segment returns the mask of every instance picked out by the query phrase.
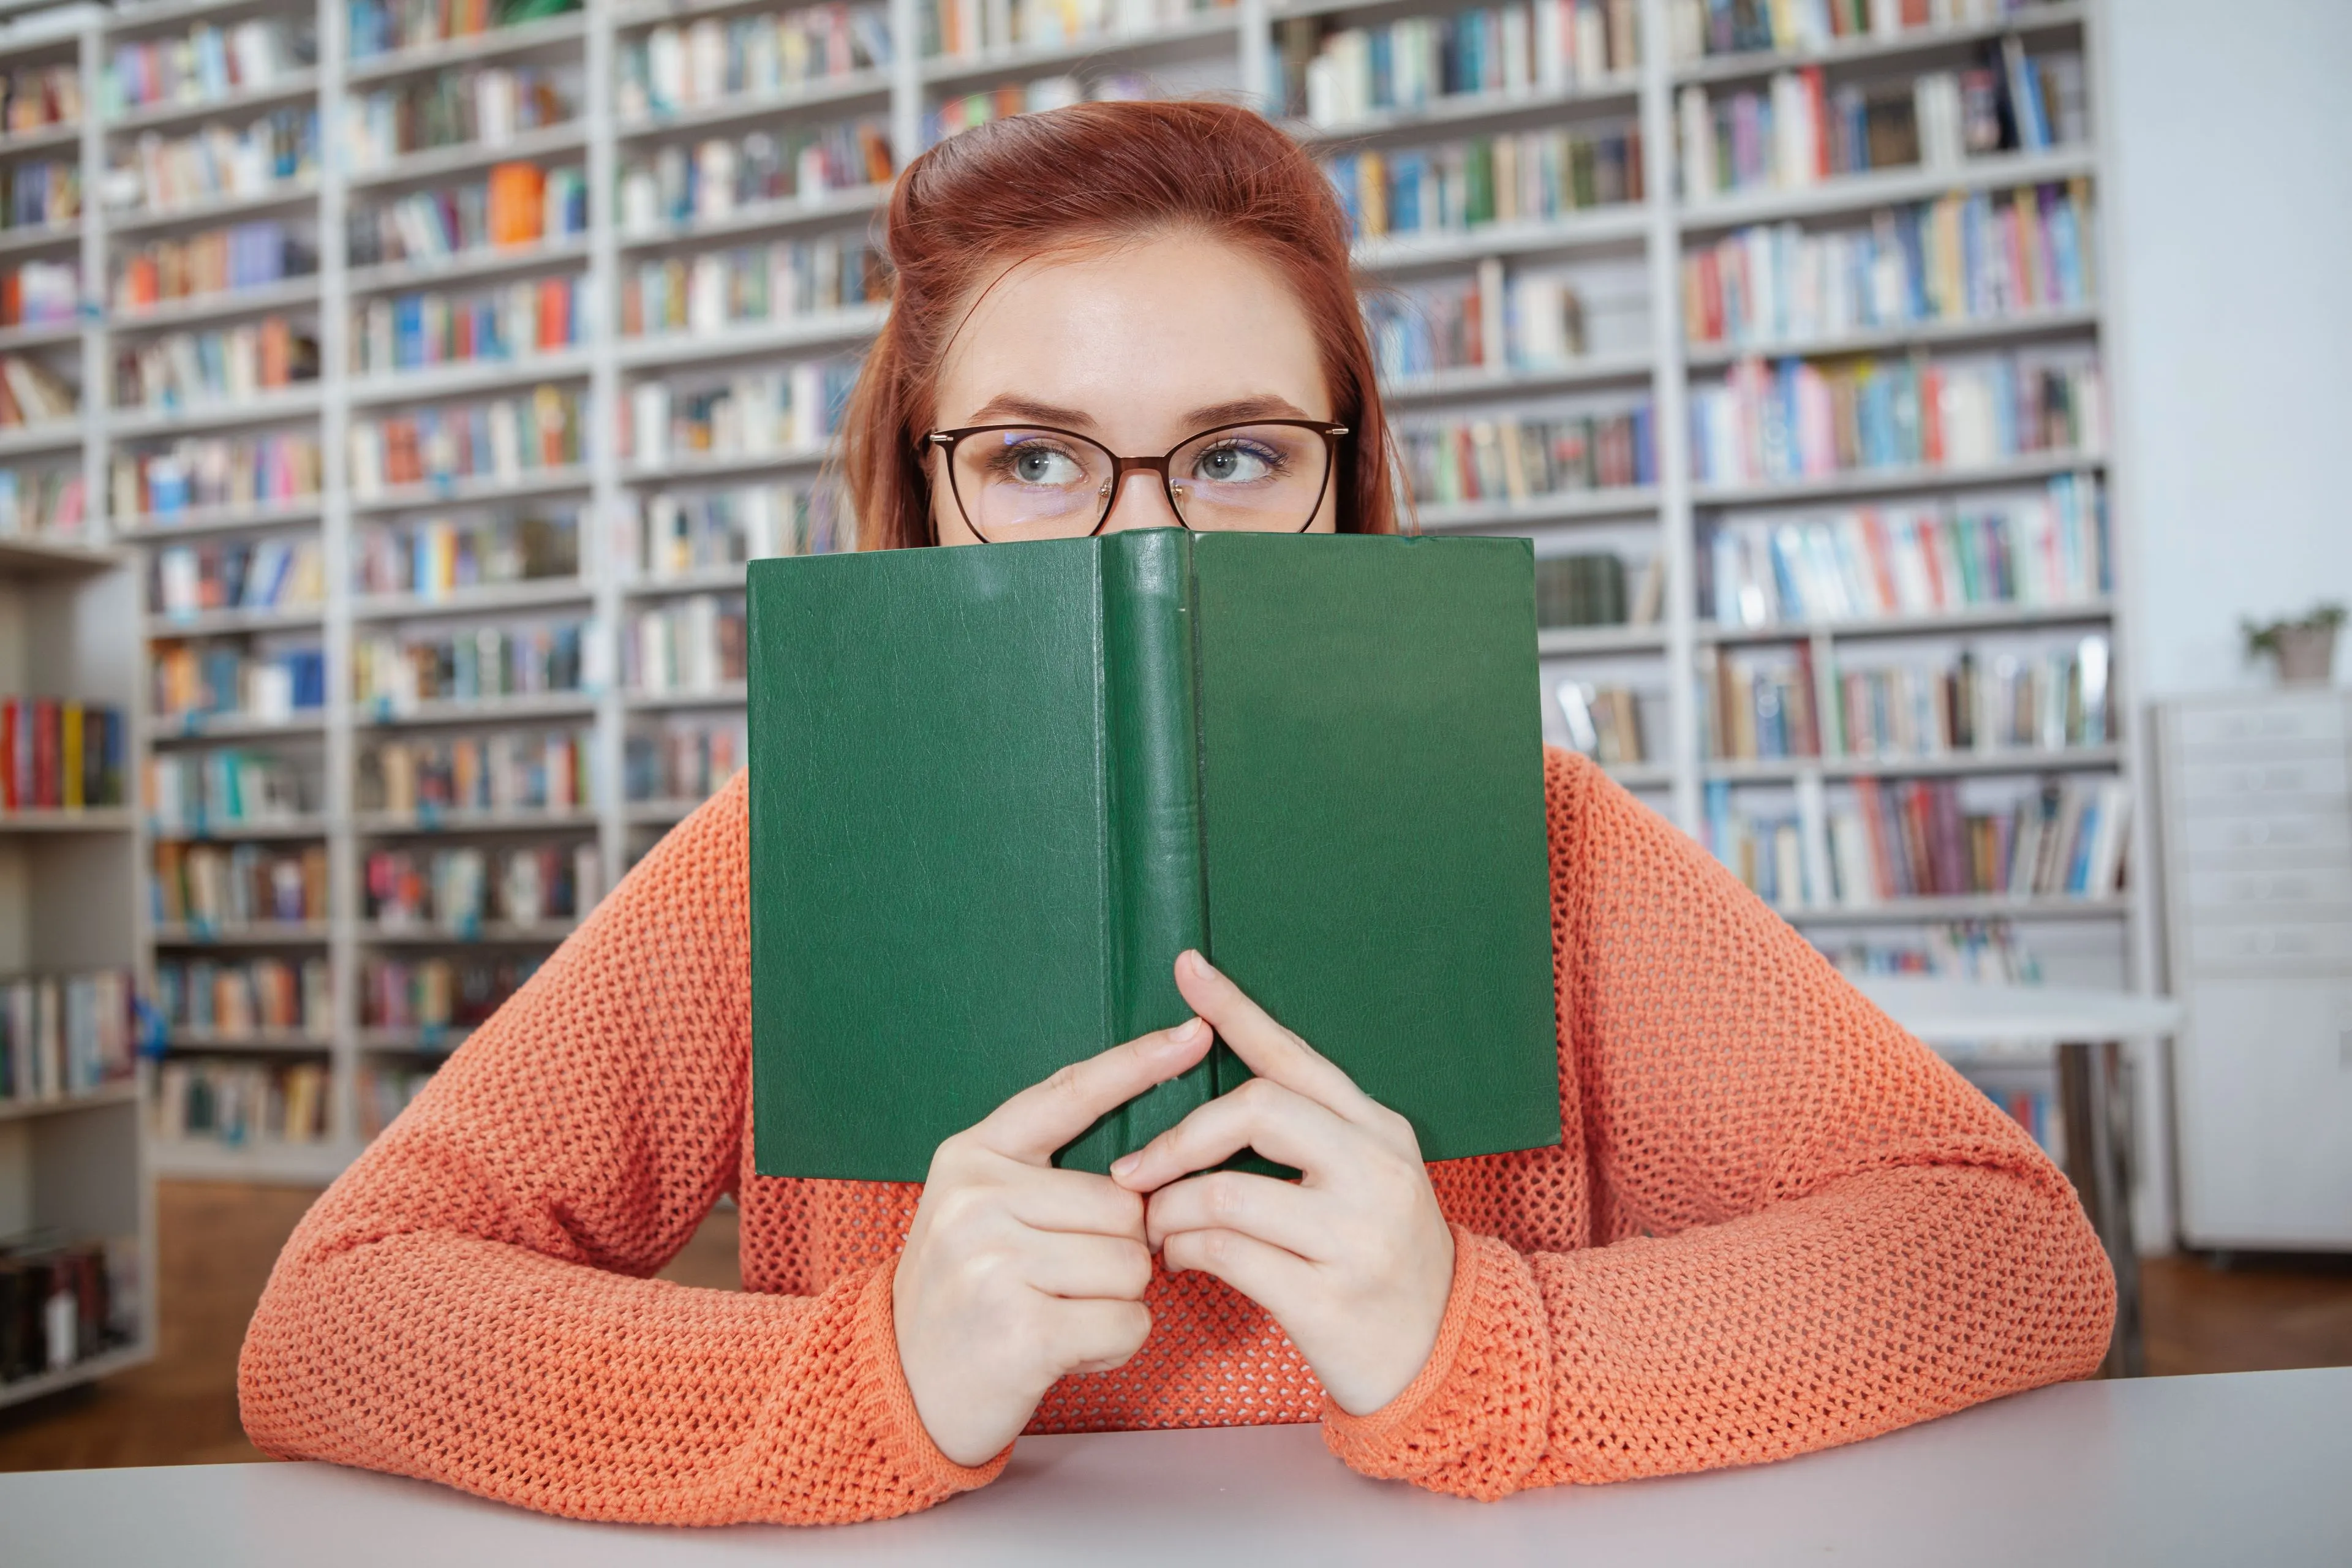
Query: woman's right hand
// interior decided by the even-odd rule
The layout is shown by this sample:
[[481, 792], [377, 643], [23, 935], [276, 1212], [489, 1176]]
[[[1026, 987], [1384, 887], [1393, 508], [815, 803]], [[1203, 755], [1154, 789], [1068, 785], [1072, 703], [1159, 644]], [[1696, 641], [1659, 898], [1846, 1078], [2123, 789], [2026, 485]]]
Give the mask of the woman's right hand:
[[1151, 1320], [1140, 1299], [1152, 1275], [1141, 1198], [1103, 1176], [1053, 1168], [1051, 1156], [1111, 1110], [1200, 1061], [1213, 1037], [1210, 1026], [1196, 1017], [1173, 1029], [1150, 1034], [1069, 1067], [1005, 1101], [984, 1121], [939, 1145], [894, 1279], [893, 1305], [897, 1352], [919, 1415], [937, 1448], [958, 1465], [977, 1466], [995, 1456], [1025, 1426], [1039, 1399], [1063, 1374], [1109, 1370], [1132, 1357], [1149, 1333]]

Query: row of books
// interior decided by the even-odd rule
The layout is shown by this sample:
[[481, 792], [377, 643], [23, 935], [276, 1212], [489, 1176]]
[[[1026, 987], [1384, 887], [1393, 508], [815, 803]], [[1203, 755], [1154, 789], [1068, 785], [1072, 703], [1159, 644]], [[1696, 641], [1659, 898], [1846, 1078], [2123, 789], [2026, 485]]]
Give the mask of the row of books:
[[1637, 694], [1627, 686], [1566, 679], [1554, 686], [1554, 700], [1559, 707], [1570, 748], [1607, 766], [1638, 765], [1649, 761]]
[[295, 822], [318, 814], [321, 805], [317, 764], [306, 768], [286, 754], [229, 746], [200, 751], [152, 752], [145, 760], [143, 797], [152, 830], [159, 837], [199, 837], [205, 833], [246, 826]]
[[113, 306], [119, 311], [131, 315], [173, 301], [264, 287], [314, 273], [316, 256], [309, 238], [293, 226], [278, 220], [256, 220], [175, 237], [150, 240], [127, 253], [115, 278]]
[[290, 182], [316, 176], [319, 167], [318, 121], [314, 107], [285, 107], [269, 110], [242, 126], [215, 121], [184, 134], [142, 133], [129, 148], [119, 151], [106, 186], [109, 204], [115, 207], [162, 213], [207, 201], [261, 196]]
[[369, 1061], [360, 1068], [356, 1082], [357, 1110], [362, 1137], [372, 1140], [379, 1136], [420, 1093], [434, 1077], [434, 1068], [380, 1061]]
[[745, 680], [747, 670], [747, 624], [742, 598], [699, 593], [633, 616], [622, 645], [622, 681], [629, 691], [648, 694], [713, 692]]
[[1898, 760], [2103, 746], [2114, 739], [2108, 641], [2094, 633], [2067, 647], [2032, 653], [2002, 652], [1982, 658], [1967, 648], [1948, 661], [1840, 662], [1827, 672], [1827, 714], [1818, 711], [1814, 665], [1808, 646], [1744, 652], [1701, 650], [1702, 748], [1708, 760], [1749, 761], [1834, 756]]
[[35, 809], [76, 810], [124, 805], [128, 736], [124, 712], [111, 704], [26, 696], [0, 697], [0, 809], [10, 811]]
[[2111, 652], [2105, 635], [2091, 635], [2063, 649], [1980, 656], [1967, 648], [1947, 664], [1842, 665], [1832, 673], [1837, 700], [1829, 744], [1847, 755], [1897, 758], [2104, 746], [2115, 739], [2111, 700]]
[[566, 620], [429, 632], [384, 632], [355, 638], [352, 647], [353, 700], [389, 714], [404, 713], [424, 701], [467, 701], [495, 698], [582, 691], [593, 626], [584, 620]]
[[1507, 277], [1501, 260], [1490, 258], [1481, 261], [1469, 278], [1446, 279], [1363, 296], [1361, 308], [1377, 372], [1383, 381], [1407, 380], [1449, 371], [1486, 368], [1494, 370], [1553, 368], [1574, 363], [1587, 353], [1583, 303], [1578, 289], [1565, 278], [1538, 272]]
[[230, 1058], [175, 1057], [163, 1064], [157, 1074], [156, 1134], [164, 1141], [216, 1142], [234, 1148], [318, 1144], [330, 1136], [331, 1081], [328, 1066], [317, 1061], [278, 1062]]
[[1417, 505], [1444, 505], [1492, 500], [1521, 500], [1543, 495], [1650, 485], [1656, 479], [1650, 408], [1645, 404], [1628, 411], [1593, 415], [1563, 414], [1547, 417], [1453, 418], [1399, 428], [1397, 438], [1412, 500]]
[[1587, 552], [1558, 556], [1538, 556], [1534, 563], [1537, 624], [1541, 628], [1655, 624], [1663, 606], [1664, 573], [1661, 562], [1654, 555], [1629, 575], [1624, 558], [1613, 552]]
[[[1591, 86], [1634, 68], [1633, 7], [1619, 0], [1614, 18], [1601, 0], [1535, 0], [1433, 16], [1404, 17], [1383, 26], [1344, 28], [1324, 34], [1294, 78], [1287, 70], [1289, 111], [1323, 129], [1348, 125], [1387, 111], [1418, 111], [1446, 97], [1566, 92], [1572, 85]], [[1312, 39], [1312, 22], [1303, 30], [1289, 23], [1279, 36], [1287, 64], [1302, 31]]]
[[623, 553], [643, 577], [657, 582], [769, 557], [828, 553], [856, 548], [856, 534], [845, 495], [835, 484], [820, 483], [814, 486], [749, 485], [684, 492], [656, 491], [625, 518]]
[[478, 588], [577, 576], [580, 564], [578, 511], [546, 514], [427, 517], [410, 523], [366, 528], [355, 538], [352, 584], [362, 595], [408, 595], [436, 601]]
[[2007, 151], [2039, 151], [2087, 139], [2083, 60], [2077, 53], [2029, 60], [2012, 36], [1999, 60], [1965, 71], [1929, 71], [1907, 81], [1844, 82], [1831, 90], [1819, 66], [1776, 72], [1764, 93], [1743, 89], [1718, 100], [1696, 83], [1681, 89], [1676, 103], [1683, 195], [1696, 202], [1732, 191], [1804, 188], [1837, 177], [1892, 167], [1954, 168], [1966, 159]]
[[1814, 944], [1843, 973], [1850, 976], [1904, 974], [1953, 979], [1985, 984], [2035, 984], [2042, 982], [2040, 960], [2009, 920], [1928, 922], [1917, 933], [1889, 939], [1849, 940], [1833, 944], [1818, 939]]
[[454, 812], [569, 812], [593, 805], [593, 731], [584, 726], [539, 731], [512, 731], [386, 742], [363, 752], [358, 765], [358, 800], [362, 810], [415, 818], [427, 825], [443, 814]]
[[111, 119], [132, 110], [169, 104], [213, 103], [271, 86], [315, 64], [318, 46], [312, 20], [306, 16], [247, 18], [219, 26], [198, 21], [182, 36], [164, 36], [117, 42], [100, 85], [105, 112]]
[[318, 494], [321, 484], [321, 457], [319, 440], [310, 434], [286, 432], [257, 436], [182, 438], [163, 449], [114, 455], [110, 466], [110, 514], [124, 526], [169, 522], [190, 512], [295, 503]]
[[290, 960], [270, 957], [228, 960], [202, 957], [185, 961], [160, 957], [155, 963], [154, 1005], [167, 1028], [178, 1034], [203, 1037], [207, 1044], [232, 1044], [268, 1033], [298, 1033], [323, 1039], [334, 1027], [330, 963], [322, 957]]
[[643, 380], [631, 386], [622, 446], [639, 466], [654, 467], [682, 458], [814, 452], [835, 432], [858, 371], [856, 360], [803, 361], [776, 371], [741, 373], [715, 386], [680, 387], [661, 380]]
[[1041, 113], [1087, 101], [1145, 101], [1162, 96], [1156, 82], [1141, 73], [1131, 71], [1089, 71], [1085, 75], [1061, 74], [1013, 81], [943, 100], [925, 111], [922, 129], [923, 143], [927, 148], [962, 132], [1024, 113]]
[[1805, 344], [1859, 331], [1934, 322], [1995, 320], [2025, 312], [2081, 308], [2095, 296], [2095, 221], [2089, 181], [2079, 180], [1995, 195], [1979, 192], [1878, 211], [1865, 228], [1816, 232], [1790, 224], [1746, 227], [1683, 258], [1683, 312], [1686, 333], [1693, 343], [1759, 347]]
[[133, 1340], [139, 1320], [139, 1239], [134, 1236], [68, 1244], [44, 1233], [0, 1242], [0, 1384], [62, 1370]]
[[691, 256], [647, 259], [625, 272], [620, 285], [620, 333], [632, 338], [674, 333], [715, 334], [752, 323], [797, 321], [889, 299], [887, 259], [861, 235], [846, 234], [739, 247]]
[[526, 926], [577, 919], [593, 906], [601, 891], [601, 858], [593, 841], [572, 844], [486, 848], [457, 847], [377, 849], [366, 855], [362, 868], [363, 916], [383, 931], [396, 931], [429, 927], [464, 938], [494, 922]]
[[0, 68], [0, 135], [23, 135], [55, 126], [79, 124], [83, 115], [79, 71], [76, 62], [67, 61]]
[[568, 9], [572, 5], [518, 7], [489, 0], [347, 0], [348, 48], [353, 61], [367, 61], [404, 49], [481, 36], [499, 26], [513, 25], [516, 15], [531, 18]]
[[1232, 8], [1233, 0], [933, 0], [921, 10], [923, 55], [965, 57], [1016, 47], [1049, 47], [1097, 37], [1146, 34]]
[[0, 468], [0, 536], [47, 535], [68, 538], [79, 536], [87, 515], [85, 481], [79, 467], [79, 454], [68, 454], [69, 467], [36, 467], [20, 463]]
[[527, 473], [579, 465], [585, 459], [587, 398], [580, 390], [543, 384], [528, 394], [463, 404], [448, 404], [385, 416], [354, 419], [350, 431], [350, 475], [352, 496], [368, 500], [397, 487], [471, 479], [511, 481]]
[[620, 227], [625, 237], [653, 237], [674, 226], [720, 219], [765, 203], [812, 200], [826, 193], [887, 184], [896, 170], [886, 121], [869, 118], [824, 125], [794, 125], [709, 138], [689, 145], [669, 144], [629, 161], [622, 171], [619, 195]]
[[156, 642], [149, 649], [152, 712], [163, 724], [192, 726], [210, 718], [236, 718], [260, 723], [284, 723], [299, 714], [322, 710], [325, 700], [325, 657], [316, 645], [299, 645], [260, 651], [229, 645]]
[[322, 544], [315, 536], [234, 540], [171, 545], [149, 552], [149, 605], [152, 613], [179, 618], [227, 610], [258, 611], [317, 606], [325, 601], [326, 579]]
[[1475, 138], [1426, 149], [1388, 152], [1367, 150], [1339, 153], [1323, 160], [1353, 233], [1360, 241], [1424, 233], [1460, 233], [1496, 225], [1545, 222], [1598, 207], [1640, 203], [1644, 195], [1639, 130], [1630, 122], [1620, 129], [1596, 132], [1558, 128]]
[[231, 326], [173, 331], [130, 342], [117, 349], [114, 379], [115, 407], [159, 412], [250, 399], [257, 394], [318, 379], [320, 363], [320, 346], [312, 328], [285, 317], [273, 315]]
[[587, 340], [585, 274], [553, 275], [466, 292], [424, 292], [376, 298], [353, 311], [352, 336], [358, 370], [362, 374], [394, 374], [446, 364], [511, 361], [580, 346]]
[[1837, 902], [1853, 907], [1906, 897], [1993, 894], [2021, 898], [2095, 898], [2112, 896], [2121, 886], [2131, 801], [2127, 784], [2118, 778], [2082, 777], [2063, 782], [2046, 781], [2007, 810], [1965, 811], [1951, 780], [1884, 784], [1866, 778], [1855, 781], [1853, 808], [1830, 813], [1828, 843]]
[[1918, 357], [1889, 361], [1865, 356], [1833, 362], [1741, 360], [1717, 384], [1691, 387], [1693, 468], [1700, 482], [1736, 485], [1790, 481], [1874, 469], [1987, 465], [2023, 455], [2048, 452], [2097, 455], [2105, 446], [2105, 386], [2096, 359], [2020, 353], [1961, 359]]
[[405, 155], [446, 148], [505, 146], [524, 132], [572, 122], [579, 113], [577, 68], [523, 65], [458, 68], [403, 80], [393, 86], [351, 96], [345, 100], [344, 147], [355, 173], [386, 170]]
[[535, 955], [472, 955], [410, 960], [370, 956], [362, 970], [361, 1016], [362, 1027], [379, 1030], [463, 1030], [483, 1024], [537, 971], [542, 961]]
[[136, 1064], [131, 1013], [132, 981], [127, 970], [107, 969], [83, 973], [15, 977], [0, 981], [0, 1105], [52, 1101], [85, 1094], [132, 1076]]
[[0, 429], [16, 429], [71, 420], [79, 413], [79, 400], [76, 387], [41, 361], [25, 353], [0, 354]]
[[713, 795], [747, 763], [748, 752], [746, 720], [739, 714], [672, 716], [656, 728], [632, 730], [625, 741], [624, 773], [626, 797], [632, 801], [700, 801]]
[[895, 56], [886, 5], [821, 5], [764, 14], [699, 17], [682, 25], [666, 23], [620, 42], [616, 104], [623, 123], [636, 123], [747, 97], [772, 100], [788, 97], [806, 86], [888, 66]]
[[29, 260], [0, 271], [0, 328], [68, 322], [77, 316], [80, 301], [79, 271], [76, 263]]
[[1818, 50], [1843, 41], [1894, 38], [1914, 30], [1993, 23], [2046, 4], [2051, 0], [1670, 0], [1668, 14], [1669, 57], [1677, 61], [1754, 53]]
[[323, 921], [329, 918], [329, 860], [322, 843], [284, 847], [250, 843], [224, 846], [163, 840], [153, 844], [150, 897], [152, 916], [159, 924], [204, 931], [246, 930], [259, 926]]
[[80, 215], [82, 194], [79, 163], [67, 159], [41, 158], [15, 161], [0, 167], [0, 229], [10, 231], [65, 226], [76, 221]]
[[559, 242], [584, 235], [588, 220], [585, 174], [578, 165], [546, 168], [529, 163], [499, 163], [483, 179], [435, 184], [380, 204], [356, 205], [346, 223], [348, 261], [354, 268], [446, 258], [494, 247]]

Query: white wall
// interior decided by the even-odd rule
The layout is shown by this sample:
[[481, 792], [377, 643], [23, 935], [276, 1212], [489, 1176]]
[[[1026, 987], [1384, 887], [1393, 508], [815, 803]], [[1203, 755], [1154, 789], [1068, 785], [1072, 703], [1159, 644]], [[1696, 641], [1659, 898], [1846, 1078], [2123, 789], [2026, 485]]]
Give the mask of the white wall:
[[[2117, 328], [2112, 346], [2125, 446], [2116, 503], [2128, 513], [2131, 615], [2142, 700], [2267, 680], [2240, 659], [2237, 618], [2298, 612], [2321, 597], [2352, 602], [2352, 0], [2109, 0], [2105, 8], [2110, 184], [2104, 196]], [[2338, 679], [2352, 679], [2352, 652], [2339, 652]]]

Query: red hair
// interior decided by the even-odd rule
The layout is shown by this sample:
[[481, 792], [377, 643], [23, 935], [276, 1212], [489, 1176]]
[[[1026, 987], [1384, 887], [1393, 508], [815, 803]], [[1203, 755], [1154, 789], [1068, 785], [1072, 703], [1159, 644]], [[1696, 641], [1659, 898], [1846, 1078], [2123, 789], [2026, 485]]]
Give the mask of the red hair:
[[845, 415], [842, 462], [864, 549], [936, 544], [929, 479], [919, 441], [933, 426], [940, 362], [962, 315], [980, 289], [1021, 259], [1167, 231], [1196, 233], [1242, 247], [1285, 278], [1310, 322], [1335, 421], [1350, 428], [1335, 479], [1337, 526], [1344, 532], [1396, 531], [1389, 437], [1350, 270], [1348, 226], [1328, 181], [1298, 144], [1255, 111], [1228, 104], [1199, 101], [1093, 102], [1009, 118], [955, 135], [913, 160], [896, 181], [882, 241], [895, 272], [890, 313], [866, 361]]

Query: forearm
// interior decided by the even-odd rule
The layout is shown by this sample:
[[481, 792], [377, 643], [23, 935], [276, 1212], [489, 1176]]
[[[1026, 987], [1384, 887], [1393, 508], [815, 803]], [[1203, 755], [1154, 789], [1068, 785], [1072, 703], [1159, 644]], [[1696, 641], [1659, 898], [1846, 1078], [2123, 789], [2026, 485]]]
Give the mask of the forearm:
[[917, 1420], [890, 1342], [888, 1265], [856, 1272], [812, 1299], [704, 1290], [618, 1275], [468, 1235], [412, 1231], [376, 1237], [329, 1237], [282, 1261], [247, 1336], [239, 1375], [245, 1426], [257, 1443], [277, 1457], [322, 1459], [432, 1479], [509, 1503], [587, 1520], [681, 1524], [845, 1522], [908, 1513], [992, 1479], [1003, 1461], [968, 1470], [940, 1457]]
[[2113, 1281], [2104, 1254], [2069, 1193], [2012, 1171], [1939, 1163], [1870, 1172], [1727, 1223], [1574, 1253], [1524, 1256], [1481, 1237], [1471, 1278], [1461, 1275], [1432, 1366], [1393, 1405], [1363, 1420], [1327, 1417], [1331, 1447], [1359, 1470], [1478, 1498], [1565, 1481], [1604, 1481], [1770, 1460], [1869, 1436], [2018, 1390], [2090, 1373], [2103, 1356], [2114, 1312]]

